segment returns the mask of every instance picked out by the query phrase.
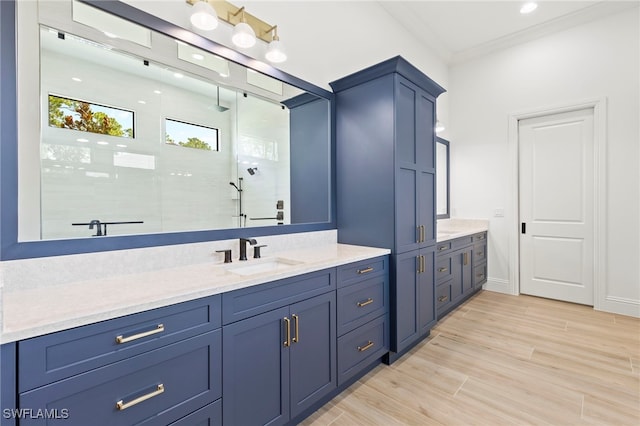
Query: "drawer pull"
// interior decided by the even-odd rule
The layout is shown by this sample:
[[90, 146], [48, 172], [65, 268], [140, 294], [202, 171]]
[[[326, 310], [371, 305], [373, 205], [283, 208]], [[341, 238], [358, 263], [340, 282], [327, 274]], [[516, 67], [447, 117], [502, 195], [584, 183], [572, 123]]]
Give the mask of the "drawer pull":
[[485, 236], [484, 235], [480, 235], [479, 237], [478, 235], [478, 240], [484, 240]]
[[359, 307], [363, 307], [368, 305], [374, 302], [375, 301], [371, 298], [369, 298], [365, 301], [357, 302], [357, 306]]
[[295, 314], [293, 314], [292, 317], [294, 321], [294, 325], [295, 335], [292, 340], [293, 343], [298, 343], [299, 341], [299, 316]]
[[163, 384], [158, 384], [156, 390], [152, 392], [134, 399], [126, 403], [121, 400], [116, 403], [116, 408], [121, 411], [136, 405], [142, 402], [159, 395], [164, 393], [165, 389]]
[[438, 299], [439, 302], [443, 302], [447, 300], [448, 298], [448, 296], [440, 296]]
[[447, 272], [448, 270], [448, 268], [444, 267], [443, 268], [439, 268], [438, 271], [441, 272]]
[[291, 333], [290, 320], [288, 317], [284, 317], [283, 321], [284, 321], [286, 329], [285, 331], [286, 335], [286, 339], [283, 343], [284, 347], [288, 347], [291, 346]]
[[448, 246], [444, 245], [445, 246], [439, 246], [438, 249], [439, 251], [443, 251], [448, 249]]
[[425, 242], [425, 229], [424, 225], [420, 225], [420, 242]]
[[363, 352], [368, 350], [369, 349], [374, 346], [374, 342], [370, 341], [368, 341], [368, 343], [364, 346], [358, 346], [357, 349], [359, 352]]
[[368, 267], [364, 269], [358, 269], [357, 272], [359, 274], [365, 274], [373, 271], [375, 269], [372, 267]]
[[126, 337], [121, 336], [123, 335], [116, 336], [115, 340], [118, 344], [122, 344], [142, 338], [159, 333], [164, 332], [165, 329], [163, 324], [158, 324], [156, 328], [148, 331]]
[[476, 277], [479, 278], [483, 278], [484, 276], [484, 274], [477, 274]]
[[480, 252], [476, 255], [478, 255], [478, 257], [480, 257], [484, 256], [484, 252]]
[[468, 252], [464, 252], [463, 255], [463, 265], [465, 265], [465, 267], [468, 263]]

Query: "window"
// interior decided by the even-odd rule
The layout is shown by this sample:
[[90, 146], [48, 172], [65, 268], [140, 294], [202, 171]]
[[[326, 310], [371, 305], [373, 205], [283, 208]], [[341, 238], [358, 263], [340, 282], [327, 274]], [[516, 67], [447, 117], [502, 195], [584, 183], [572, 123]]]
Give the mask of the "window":
[[217, 129], [170, 119], [165, 119], [165, 140], [166, 144], [211, 151], [219, 151], [219, 130]]
[[130, 138], [134, 138], [134, 112], [122, 109], [95, 104], [85, 101], [49, 94], [48, 101], [49, 126], [101, 134], [120, 137]]

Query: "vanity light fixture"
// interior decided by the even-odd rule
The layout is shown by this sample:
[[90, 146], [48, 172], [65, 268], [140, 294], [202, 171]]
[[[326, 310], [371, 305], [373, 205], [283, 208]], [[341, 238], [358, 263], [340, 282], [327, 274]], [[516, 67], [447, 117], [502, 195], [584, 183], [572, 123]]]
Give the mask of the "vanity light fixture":
[[520, 12], [522, 14], [528, 14], [534, 11], [537, 7], [537, 3], [533, 2], [530, 2], [526, 3], [521, 7]]
[[436, 120], [435, 131], [437, 133], [439, 133], [445, 130], [445, 126], [438, 120]]
[[227, 1], [223, 0], [184, 0], [195, 8], [202, 8], [201, 4], [208, 4], [215, 12], [218, 19], [227, 23], [233, 26], [232, 42], [236, 46], [244, 49], [254, 46], [258, 38], [268, 44], [265, 56], [270, 62], [277, 63], [285, 61], [287, 56], [277, 34], [276, 26], [268, 23], [247, 12], [244, 6], [238, 7]]
[[190, 21], [193, 27], [205, 31], [211, 31], [218, 27], [218, 16], [213, 7], [209, 4], [207, 0], [198, 1], [194, 4], [190, 14]]
[[268, 45], [265, 57], [267, 60], [273, 63], [281, 63], [286, 61], [287, 57], [286, 50], [277, 33], [277, 25], [272, 27], [272, 40]]
[[237, 46], [241, 48], [249, 48], [255, 45], [256, 41], [256, 35], [254, 29], [247, 23], [245, 15], [245, 7], [243, 6], [234, 14], [232, 16], [236, 16], [241, 13], [241, 18], [239, 22], [234, 26], [232, 38], [232, 42]]

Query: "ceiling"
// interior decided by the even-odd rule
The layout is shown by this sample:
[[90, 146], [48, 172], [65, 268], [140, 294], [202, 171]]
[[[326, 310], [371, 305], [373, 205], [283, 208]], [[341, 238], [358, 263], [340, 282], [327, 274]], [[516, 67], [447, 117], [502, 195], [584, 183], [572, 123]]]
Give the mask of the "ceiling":
[[399, 1], [381, 0], [380, 4], [385, 10], [415, 37], [431, 49], [447, 63], [458, 63], [496, 50], [501, 49], [615, 13], [638, 7], [640, 0], [612, 1], [538, 1], [538, 8], [530, 14], [524, 15], [519, 12], [520, 8], [526, 1], [458, 1], [454, 0], [442, 1], [423, 0], [419, 1]]

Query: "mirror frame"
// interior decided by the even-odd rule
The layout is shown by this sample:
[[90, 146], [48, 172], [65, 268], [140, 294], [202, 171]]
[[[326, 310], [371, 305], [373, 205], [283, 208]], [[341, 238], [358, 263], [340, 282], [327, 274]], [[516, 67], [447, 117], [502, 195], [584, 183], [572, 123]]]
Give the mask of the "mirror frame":
[[0, 0], [0, 134], [0, 260], [11, 260], [139, 248], [264, 236], [337, 229], [336, 222], [335, 135], [335, 105], [333, 93], [277, 69], [270, 65], [237, 52], [204, 37], [126, 4], [115, 0], [81, 0], [82, 2], [124, 19], [195, 46], [294, 86], [329, 101], [330, 195], [329, 217], [327, 222], [281, 225], [258, 227], [117, 236], [102, 238], [85, 238], [18, 242], [18, 158], [16, 41], [16, 0]]
[[[437, 214], [437, 195], [436, 198], [436, 219], [446, 219], [450, 218], [450, 142], [442, 138], [436, 136], [436, 144], [440, 143], [446, 147], [446, 194], [446, 213], [442, 214]], [[437, 144], [436, 146], [436, 166], [437, 164]], [[437, 170], [436, 172], [436, 178], [437, 176]]]

